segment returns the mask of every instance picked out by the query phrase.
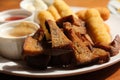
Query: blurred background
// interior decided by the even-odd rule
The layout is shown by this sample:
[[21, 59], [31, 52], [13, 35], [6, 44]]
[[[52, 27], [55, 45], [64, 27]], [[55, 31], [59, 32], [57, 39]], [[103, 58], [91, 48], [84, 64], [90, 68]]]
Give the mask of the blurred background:
[[[74, 6], [87, 7], [106, 7], [109, 1], [110, 0], [65, 0], [70, 6]], [[8, 9], [17, 8], [19, 8], [19, 2], [23, 0], [0, 0], [0, 11]]]
[[[105, 7], [109, 8], [110, 12], [113, 14], [115, 14], [120, 15], [120, 0], [64, 0], [66, 1], [68, 5], [72, 6], [83, 7], [91, 7], [89, 8], [94, 7]], [[0, 11], [1, 11], [9, 9], [20, 8], [20, 4], [19, 3], [23, 0], [0, 0]]]

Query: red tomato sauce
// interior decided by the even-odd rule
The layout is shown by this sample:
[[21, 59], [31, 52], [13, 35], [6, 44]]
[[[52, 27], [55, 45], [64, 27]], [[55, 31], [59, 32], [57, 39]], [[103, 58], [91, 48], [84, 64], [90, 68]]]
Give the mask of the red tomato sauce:
[[11, 16], [7, 18], [6, 17], [5, 21], [11, 21], [18, 20], [26, 18], [26, 16]]

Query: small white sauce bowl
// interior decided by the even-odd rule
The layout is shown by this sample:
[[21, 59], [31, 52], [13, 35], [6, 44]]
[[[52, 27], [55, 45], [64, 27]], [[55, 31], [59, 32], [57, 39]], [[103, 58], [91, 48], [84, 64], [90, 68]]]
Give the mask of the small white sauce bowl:
[[[0, 24], [6, 23], [6, 22], [19, 21], [33, 21], [34, 19], [34, 14], [33, 13], [23, 9], [9, 9], [11, 10], [7, 10], [0, 12]], [[25, 18], [14, 20], [8, 21], [5, 19], [12, 17], [16, 17], [16, 16], [20, 16], [25, 17]]]
[[23, 10], [24, 9], [28, 11], [35, 12], [36, 11], [40, 11], [48, 9], [48, 7], [46, 3], [45, 4], [44, 0], [23, 0], [20, 2], [20, 6]]
[[48, 5], [43, 1], [45, 0], [22, 0], [20, 3], [20, 8], [31, 12], [34, 13], [34, 21], [38, 23], [39, 24], [40, 23], [38, 18], [38, 14], [40, 11], [47, 10], [48, 9]]
[[[12, 22], [1, 24], [0, 27], [0, 55], [6, 58], [11, 59], [21, 59], [22, 54], [22, 50], [25, 38], [28, 36], [32, 36], [36, 31], [35, 32], [28, 35], [17, 37], [8, 37], [4, 34], [1, 33], [5, 31], [6, 31], [6, 30], [11, 28], [11, 29], [16, 27], [16, 25], [21, 24], [19, 23], [23, 22], [23, 21], [14, 21], [16, 22]], [[29, 21], [25, 21], [24, 22], [26, 22], [34, 24], [38, 29], [39, 27], [39, 25], [33, 22]]]

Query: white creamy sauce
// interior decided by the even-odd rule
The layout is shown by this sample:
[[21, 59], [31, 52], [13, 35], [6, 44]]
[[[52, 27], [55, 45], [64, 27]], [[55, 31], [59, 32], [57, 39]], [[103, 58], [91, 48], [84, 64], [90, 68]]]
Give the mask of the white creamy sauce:
[[3, 28], [5, 29], [0, 30], [0, 36], [3, 37], [9, 38], [14, 37], [16, 37], [11, 35], [10, 36], [10, 32], [14, 29], [11, 27], [6, 27], [8, 28]]
[[38, 28], [36, 25], [30, 23], [24, 22], [23, 22], [15, 26], [10, 25], [12, 26], [6, 26], [0, 27], [0, 37], [9, 38], [13, 38], [26, 36], [31, 34], [35, 32]]

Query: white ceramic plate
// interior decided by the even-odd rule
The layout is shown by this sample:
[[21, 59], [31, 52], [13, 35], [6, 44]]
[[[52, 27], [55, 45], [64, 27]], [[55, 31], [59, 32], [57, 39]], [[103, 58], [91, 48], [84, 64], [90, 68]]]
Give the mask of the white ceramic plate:
[[[5, 58], [0, 57], [0, 72], [2, 72], [8, 74], [16, 75], [20, 76], [35, 77], [41, 77], [39, 78], [48, 77], [57, 77], [70, 76], [75, 75], [82, 74], [95, 71], [98, 70], [99, 70], [112, 65], [120, 61], [120, 54], [117, 55], [113, 57], [111, 57], [110, 61], [106, 63], [99, 65], [94, 65], [81, 68], [69, 70], [57, 68], [48, 68], [47, 70], [43, 70], [43, 71], [31, 69], [27, 67], [24, 64], [24, 66], [22, 65], [18, 62], [13, 61], [5, 59]], [[118, 34], [120, 35], [120, 17], [113, 15], [111, 15], [110, 19], [107, 21], [105, 22], [110, 26], [111, 30], [111, 32], [113, 39], [117, 33]], [[73, 8], [74, 11], [81, 9], [79, 8]]]
[[108, 6], [109, 9], [111, 13], [115, 14], [120, 16], [120, 1], [118, 0], [110, 0]]

